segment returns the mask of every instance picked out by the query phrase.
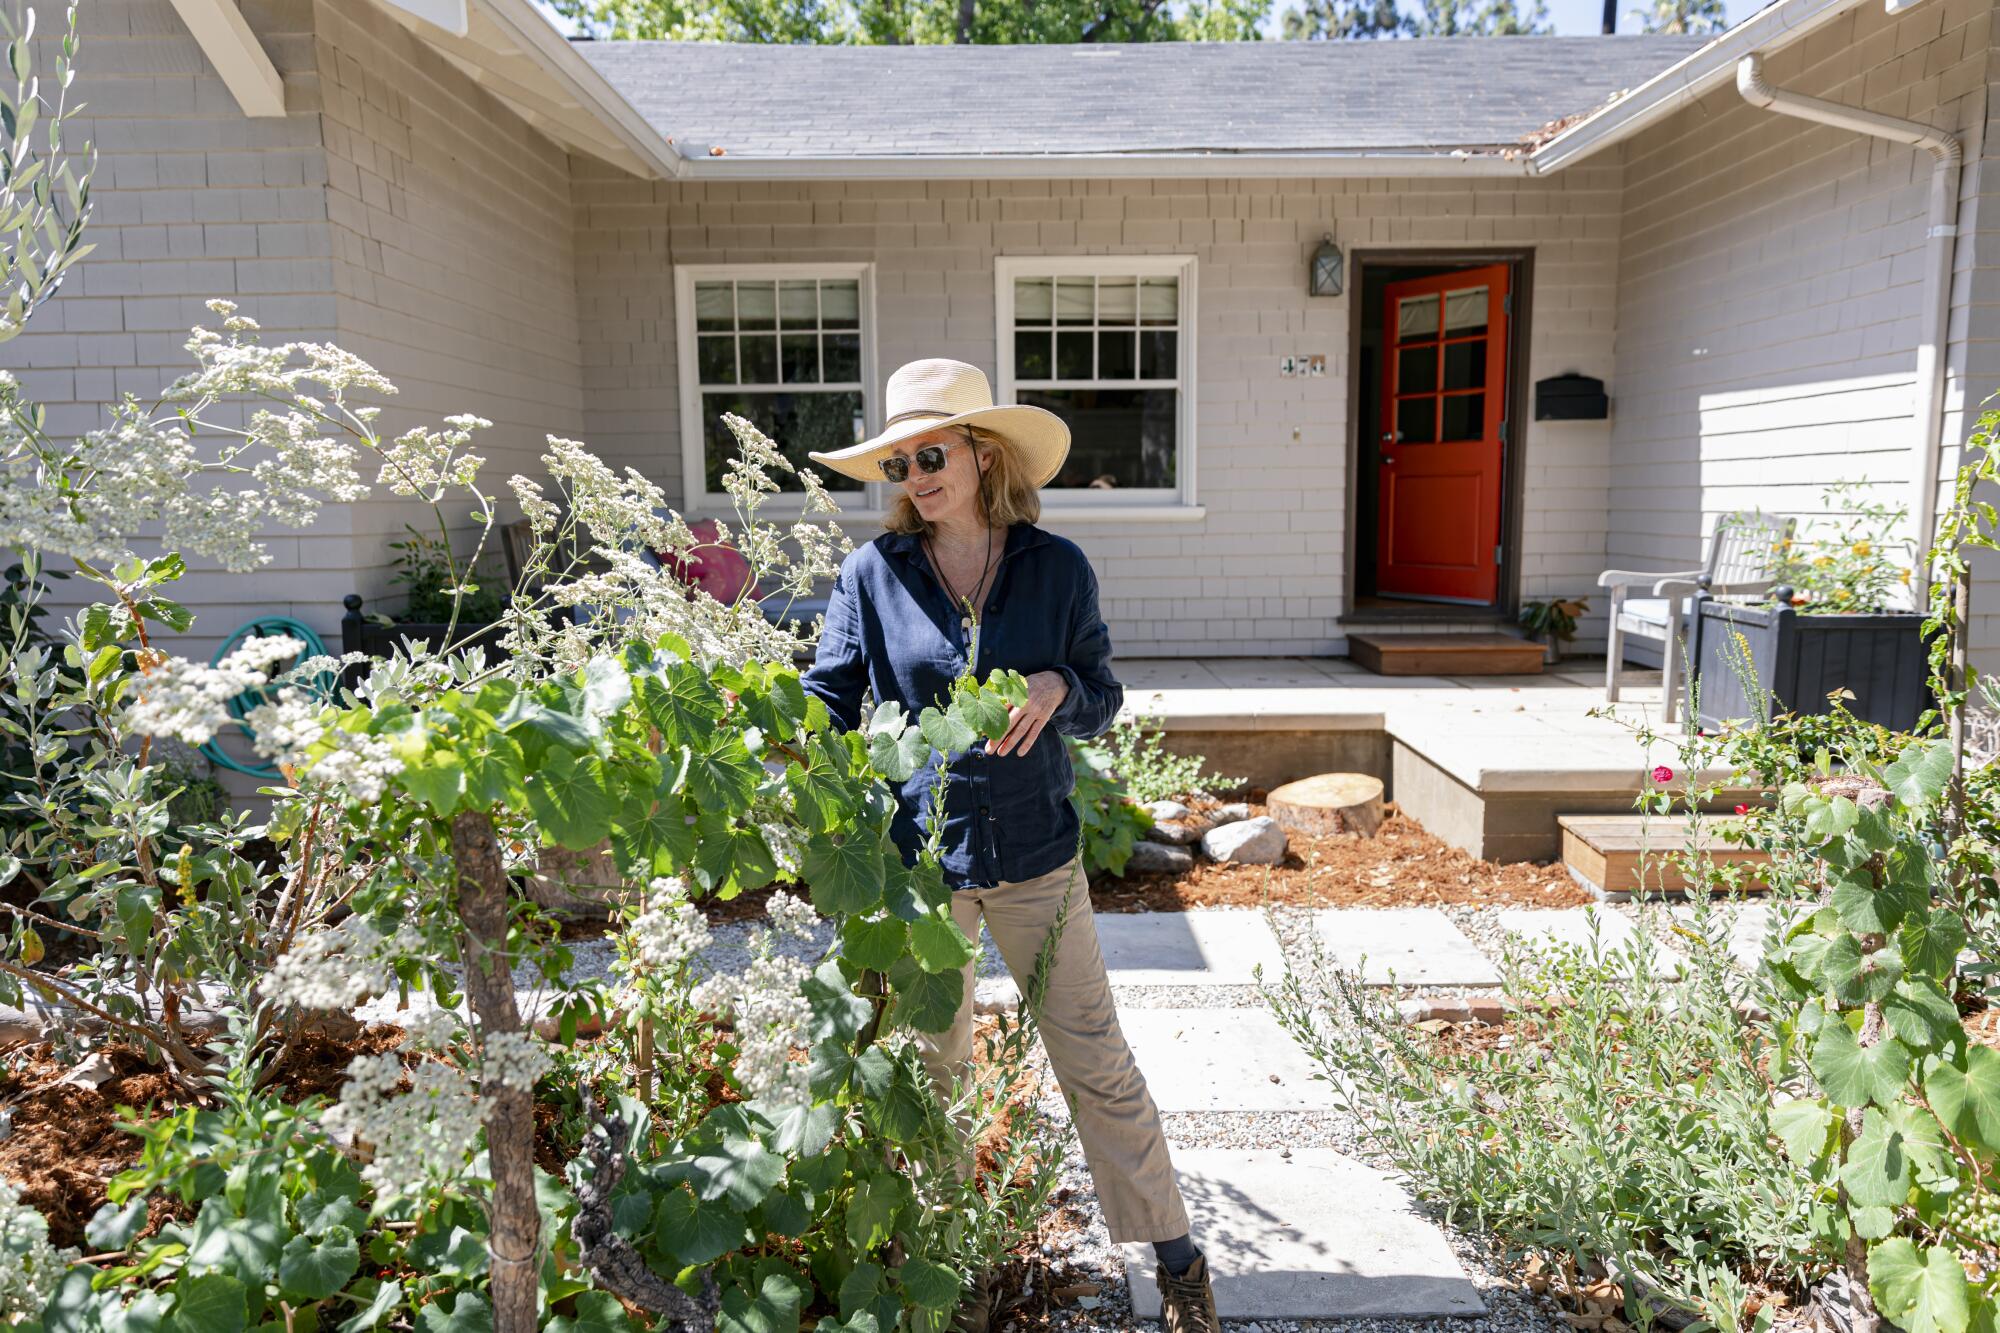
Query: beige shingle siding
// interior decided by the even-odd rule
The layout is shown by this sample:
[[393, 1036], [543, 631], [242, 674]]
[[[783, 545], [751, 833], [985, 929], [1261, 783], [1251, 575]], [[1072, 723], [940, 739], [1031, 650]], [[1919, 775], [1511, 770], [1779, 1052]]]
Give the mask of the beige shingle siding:
[[[1347, 249], [1486, 246], [1535, 249], [1530, 378], [1572, 371], [1609, 377], [1619, 178], [1616, 166], [1580, 167], [1552, 181], [1309, 181], [1268, 179], [647, 184], [581, 158], [575, 162], [580, 290], [585, 342], [586, 437], [610, 459], [663, 476], [678, 498], [680, 437], [671, 271], [679, 263], [871, 260], [877, 264], [878, 346], [883, 373], [919, 355], [953, 355], [995, 373], [994, 259], [1002, 254], [1193, 253], [1198, 259], [1197, 461], [1201, 522], [1086, 522], [1046, 511], [1047, 524], [1082, 541], [1101, 573], [1103, 606], [1121, 653], [1234, 654], [1340, 652], [1347, 495], [1349, 298], [1311, 300], [1305, 293], [1306, 258], [1329, 229]], [[1607, 428], [1601, 423], [1534, 423], [1524, 406], [1513, 414], [1528, 450], [1523, 595], [1581, 592], [1603, 567]], [[1327, 355], [1325, 379], [1280, 379], [1278, 357], [1296, 351]]]
[[[1914, 354], [1919, 328], [1930, 157], [1917, 150], [1750, 108], [1731, 85], [1629, 142], [1617, 294], [1617, 369], [1611, 472], [1610, 563], [1642, 568], [1694, 563], [1716, 514], [1746, 507], [1811, 514], [1824, 484], [1848, 478], [1880, 482], [1883, 499], [1906, 504], [1911, 473]], [[1973, 0], [1936, 0], [1893, 18], [1866, 4], [1767, 62], [1766, 75], [1778, 86], [1952, 129], [1969, 141], [1961, 198], [1975, 201], [1983, 186], [1981, 117], [1991, 62], [1991, 5]], [[1981, 349], [1968, 362], [1966, 307], [1985, 271], [1975, 206], [1968, 205], [1958, 248], [1948, 402], [1976, 401], [2000, 385], [2000, 361]], [[1950, 474], [1965, 418], [1956, 412], [1947, 422], [1944, 472]], [[1987, 629], [1982, 646], [2000, 649], [2000, 637]]]

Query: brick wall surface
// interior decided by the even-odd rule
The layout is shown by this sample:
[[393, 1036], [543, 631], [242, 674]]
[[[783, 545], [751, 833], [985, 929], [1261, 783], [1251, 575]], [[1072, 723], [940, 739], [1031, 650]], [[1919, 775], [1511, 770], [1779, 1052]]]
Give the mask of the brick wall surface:
[[[952, 355], [996, 374], [994, 260], [1001, 255], [1193, 254], [1197, 261], [1195, 486], [1206, 517], [1196, 521], [1068, 519], [1045, 509], [1044, 524], [1081, 542], [1099, 568], [1103, 609], [1120, 652], [1183, 655], [1342, 652], [1349, 431], [1349, 298], [1308, 298], [1306, 260], [1329, 230], [1346, 249], [1533, 249], [1534, 315], [1528, 347], [1529, 375], [1610, 374], [1619, 174], [1616, 166], [1585, 166], [1551, 181], [1306, 181], [1277, 179], [762, 183], [654, 183], [580, 159], [576, 164], [578, 276], [585, 359], [586, 437], [612, 461], [641, 468], [679, 496], [681, 435], [673, 298], [675, 264], [868, 260], [876, 266], [878, 354], [883, 375], [916, 356]], [[1576, 591], [1603, 567], [1607, 430], [1602, 423], [1533, 423], [1517, 412], [1525, 437], [1524, 597]], [[1278, 358], [1296, 352], [1326, 354], [1323, 379], [1280, 379]], [[877, 529], [863, 519], [849, 526], [858, 539]]]

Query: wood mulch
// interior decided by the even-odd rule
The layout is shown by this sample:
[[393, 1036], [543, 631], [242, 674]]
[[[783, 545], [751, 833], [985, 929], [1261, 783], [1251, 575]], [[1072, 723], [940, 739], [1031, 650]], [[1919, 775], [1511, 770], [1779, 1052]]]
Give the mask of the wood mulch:
[[[1265, 904], [1313, 907], [1508, 906], [1571, 907], [1596, 901], [1573, 881], [1560, 863], [1495, 863], [1483, 861], [1435, 837], [1390, 804], [1388, 816], [1374, 837], [1292, 835], [1284, 863], [1274, 866], [1216, 864], [1197, 855], [1192, 871], [1103, 877], [1092, 883], [1092, 903], [1100, 912], [1178, 911], [1206, 907], [1257, 907]], [[1260, 798], [1249, 803], [1253, 817], [1265, 811]]]

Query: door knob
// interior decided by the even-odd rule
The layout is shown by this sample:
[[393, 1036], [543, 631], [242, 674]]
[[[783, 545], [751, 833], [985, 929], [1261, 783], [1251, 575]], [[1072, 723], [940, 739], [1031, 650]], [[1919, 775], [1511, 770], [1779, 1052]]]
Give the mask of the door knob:
[[1394, 465], [1396, 461], [1395, 457], [1385, 456], [1382, 460], [1385, 465]]

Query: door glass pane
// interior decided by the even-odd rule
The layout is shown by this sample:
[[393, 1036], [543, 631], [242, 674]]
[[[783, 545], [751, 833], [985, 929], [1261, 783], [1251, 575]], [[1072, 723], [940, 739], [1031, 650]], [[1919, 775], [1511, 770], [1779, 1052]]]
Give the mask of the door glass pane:
[[1092, 350], [1093, 336], [1088, 330], [1080, 331], [1062, 331], [1057, 334], [1057, 379], [1089, 379], [1093, 377]]
[[839, 280], [828, 280], [820, 282], [819, 303], [821, 326], [825, 328], [858, 329], [860, 323], [858, 281], [851, 279]]
[[1052, 379], [1051, 332], [1046, 329], [1018, 331], [1015, 335], [1015, 373], [1018, 379]]
[[698, 375], [700, 382], [707, 384], [732, 384], [736, 382], [735, 337], [728, 335], [716, 336], [704, 336], [697, 339], [698, 357]]
[[1178, 277], [1152, 277], [1143, 279], [1140, 284], [1139, 315], [1142, 324], [1173, 324], [1178, 322]]
[[1170, 330], [1143, 330], [1140, 335], [1140, 377], [1146, 379], [1175, 379], [1179, 373], [1177, 358], [1177, 332]]
[[788, 333], [781, 335], [783, 380], [787, 383], [816, 383], [819, 377], [818, 335], [810, 333], [800, 334]]
[[1457, 441], [1476, 440], [1482, 438], [1484, 425], [1484, 393], [1447, 396], [1443, 400], [1443, 430], [1441, 438], [1445, 441]]
[[1437, 337], [1439, 328], [1439, 297], [1435, 294], [1400, 299], [1398, 303], [1398, 341]]
[[695, 288], [696, 327], [698, 331], [728, 331], [734, 328], [734, 301], [731, 284], [726, 281], [714, 282], [697, 282]]
[[1415, 393], [1436, 391], [1437, 349], [1434, 345], [1405, 347], [1398, 352], [1397, 393]]
[[1137, 283], [1135, 278], [1101, 278], [1098, 288], [1098, 323], [1103, 324], [1131, 325], [1137, 320]]
[[779, 313], [781, 325], [787, 329], [814, 328], [818, 323], [817, 282], [812, 279], [793, 279], [780, 282]]
[[1485, 382], [1487, 343], [1482, 339], [1464, 342], [1447, 344], [1445, 350], [1443, 387], [1448, 390], [1453, 389], [1484, 388]]
[[823, 336], [823, 375], [827, 382], [856, 382], [861, 378], [860, 357], [860, 339], [858, 333], [830, 333]]
[[737, 313], [740, 329], [770, 330], [775, 328], [776, 312], [776, 287], [772, 281], [744, 282], [737, 283]]
[[778, 379], [777, 339], [773, 336], [745, 336], [740, 339], [740, 350], [742, 383], [775, 383]]
[[1094, 279], [1087, 277], [1065, 277], [1057, 280], [1055, 300], [1056, 323], [1061, 324], [1087, 324], [1092, 322], [1094, 311]]
[[1098, 334], [1098, 379], [1133, 379], [1136, 374], [1136, 334], [1129, 330], [1101, 330]]
[[1072, 446], [1057, 477], [1048, 484], [1053, 488], [1090, 489], [1170, 488], [1176, 484], [1177, 391], [1170, 389], [1093, 388], [1023, 391], [1018, 401], [1053, 411], [1071, 427]]
[[1484, 329], [1488, 322], [1488, 289], [1483, 286], [1445, 293], [1445, 330], [1448, 335], [1470, 334]]
[[1014, 317], [1017, 324], [1046, 324], [1051, 322], [1053, 309], [1052, 279], [1045, 278], [1018, 278], [1015, 282], [1015, 300]]
[[1399, 400], [1396, 405], [1397, 429], [1397, 444], [1433, 443], [1436, 438], [1436, 400], [1429, 397]]
[[[864, 484], [813, 463], [806, 457], [809, 450], [828, 451], [856, 443], [862, 436], [862, 403], [859, 391], [817, 392], [749, 392], [730, 390], [701, 395], [707, 489], [720, 493], [727, 463], [741, 448], [721, 417], [728, 411], [748, 418], [769, 436], [781, 453], [799, 467], [811, 467], [830, 491], [859, 491]], [[803, 489], [797, 476], [774, 469], [771, 476], [785, 492]]]

